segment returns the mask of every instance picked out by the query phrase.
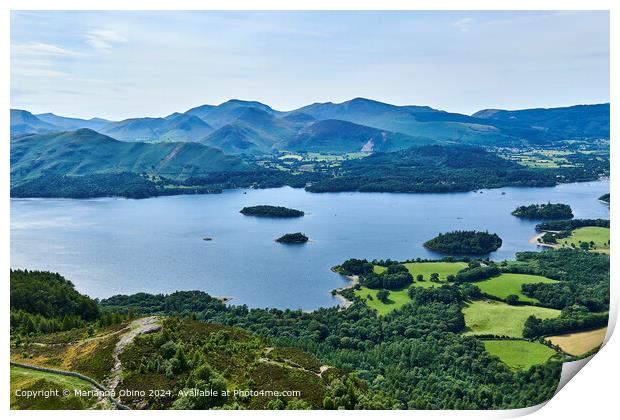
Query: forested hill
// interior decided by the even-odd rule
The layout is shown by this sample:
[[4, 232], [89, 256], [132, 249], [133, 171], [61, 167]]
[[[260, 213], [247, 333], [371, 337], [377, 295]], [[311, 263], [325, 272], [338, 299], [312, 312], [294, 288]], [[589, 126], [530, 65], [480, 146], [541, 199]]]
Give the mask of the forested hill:
[[508, 186], [552, 186], [560, 182], [566, 182], [595, 179], [598, 168], [570, 168], [538, 169], [528, 168], [477, 147], [469, 146], [449, 146], [429, 145], [388, 153], [376, 153], [366, 158], [344, 162], [337, 176], [315, 182], [306, 189], [313, 192], [355, 191], [374, 192], [451, 192]]
[[91, 130], [82, 129], [78, 131], [37, 135], [26, 135], [11, 139], [11, 196], [16, 197], [67, 197], [79, 198], [109, 196], [140, 198], [163, 195], [217, 192], [230, 188], [265, 188], [285, 186], [304, 187], [310, 192], [360, 191], [369, 192], [455, 192], [509, 186], [551, 186], [561, 183], [593, 180], [608, 172], [607, 160], [584, 161], [581, 166], [549, 168], [533, 168], [524, 166], [475, 146], [451, 146], [428, 145], [395, 152], [375, 153], [363, 158], [353, 159], [315, 171], [291, 171], [262, 167], [253, 160], [245, 161], [212, 148], [194, 143], [136, 143], [120, 142]]

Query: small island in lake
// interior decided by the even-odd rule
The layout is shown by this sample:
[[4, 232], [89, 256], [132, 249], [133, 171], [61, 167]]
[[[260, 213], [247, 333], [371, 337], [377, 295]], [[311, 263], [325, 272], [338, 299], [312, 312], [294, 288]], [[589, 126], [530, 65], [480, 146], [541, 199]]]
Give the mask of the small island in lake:
[[557, 204], [548, 203], [546, 204], [534, 204], [526, 206], [520, 206], [511, 213], [514, 216], [522, 218], [541, 219], [557, 219], [572, 218], [573, 216], [572, 210], [570, 206], [566, 204], [556, 203]]
[[277, 242], [284, 243], [297, 244], [306, 243], [309, 239], [307, 236], [300, 232], [296, 232], [298, 233], [289, 233], [284, 235], [277, 239], [276, 240]]
[[256, 205], [258, 206], [245, 207], [239, 212], [245, 215], [260, 217], [285, 218], [301, 217], [305, 214], [303, 211], [279, 206], [261, 205]]
[[478, 255], [485, 254], [497, 250], [502, 244], [502, 240], [498, 235], [494, 233], [474, 231], [454, 231], [442, 234], [422, 244], [427, 248], [434, 251], [447, 254], [460, 255]]
[[598, 198], [599, 200], [609, 204], [610, 202], [610, 193], [608, 193], [603, 195]]

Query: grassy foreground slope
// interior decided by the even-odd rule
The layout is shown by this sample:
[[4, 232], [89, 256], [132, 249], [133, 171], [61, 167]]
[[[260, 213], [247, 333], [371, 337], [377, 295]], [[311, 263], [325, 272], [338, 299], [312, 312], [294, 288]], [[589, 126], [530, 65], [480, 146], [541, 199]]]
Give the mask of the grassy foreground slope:
[[[72, 409], [88, 409], [95, 408], [98, 404], [96, 397], [76, 395], [73, 390], [91, 391], [95, 388], [89, 383], [77, 378], [11, 366], [10, 371], [10, 409], [31, 410]], [[46, 398], [41, 397], [37, 398], [31, 397], [25, 393], [47, 392], [51, 395]], [[63, 390], [71, 390], [71, 395], [63, 396]]]
[[[86, 375], [109, 387], [130, 392], [119, 396], [120, 400], [132, 408], [177, 409], [241, 408], [261, 409], [278, 408], [314, 409], [343, 407], [351, 409], [363, 398], [372, 400], [375, 396], [363, 386], [361, 381], [339, 369], [322, 363], [315, 357], [298, 349], [274, 346], [264, 339], [239, 328], [178, 318], [161, 318], [161, 328], [128, 337], [136, 320], [130, 324], [124, 323], [105, 328], [80, 328], [58, 333], [41, 334], [25, 342], [14, 342], [11, 348], [11, 360], [42, 367], [58, 368]], [[91, 389], [89, 383], [73, 378], [12, 367], [11, 388], [38, 389]], [[96, 402], [88, 398], [27, 399], [12, 400], [13, 408], [81, 409], [93, 407]], [[218, 390], [221, 395], [191, 395], [194, 390]], [[346, 400], [338, 399], [342, 387], [352, 393]], [[115, 360], [120, 360], [121, 374], [117, 377]], [[294, 395], [278, 395], [292, 390]], [[154, 389], [162, 392], [151, 393]]]
[[541, 364], [545, 362], [556, 353], [554, 350], [540, 343], [520, 340], [485, 340], [483, 342], [487, 352], [498, 357], [509, 366], [516, 369], [527, 369], [536, 364]]
[[467, 330], [465, 335], [491, 335], [513, 337], [523, 337], [523, 330], [526, 319], [531, 315], [544, 319], [557, 317], [561, 314], [559, 310], [532, 306], [512, 306], [501, 302], [493, 301], [475, 301], [468, 304], [463, 310]]

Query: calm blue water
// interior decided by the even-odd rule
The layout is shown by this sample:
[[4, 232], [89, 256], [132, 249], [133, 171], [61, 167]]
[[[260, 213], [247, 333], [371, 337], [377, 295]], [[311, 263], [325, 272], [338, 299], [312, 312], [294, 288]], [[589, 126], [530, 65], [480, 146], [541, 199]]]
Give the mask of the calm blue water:
[[[421, 244], [441, 232], [457, 229], [487, 230], [498, 233], [503, 238], [503, 246], [490, 256], [497, 260], [513, 258], [516, 251], [538, 249], [527, 241], [534, 235], [534, 222], [517, 219], [509, 214], [518, 205], [551, 201], [570, 204], [577, 218], [609, 218], [609, 207], [596, 199], [609, 191], [608, 181], [568, 184], [550, 188], [507, 188], [465, 193], [439, 194], [340, 193], [314, 194], [291, 188], [228, 191], [222, 194], [162, 197], [142, 200], [110, 199], [75, 200], [65, 199], [11, 199], [11, 267], [57, 271], [72, 281], [81, 292], [100, 298], [143, 291], [154, 293], [199, 289], [216, 296], [232, 296], [232, 303], [260, 307], [297, 308], [308, 310], [337, 304], [329, 291], [344, 284], [343, 278], [329, 271], [331, 267], [350, 257], [406, 259], [418, 257], [435, 258], [439, 256], [424, 249]], [[304, 218], [278, 220], [247, 217], [238, 212], [242, 207], [257, 204], [281, 205], [305, 210]], [[297, 231], [305, 232], [312, 240], [304, 245], [283, 245], [273, 241], [282, 234]], [[214, 237], [212, 242], [202, 241], [203, 236]]]

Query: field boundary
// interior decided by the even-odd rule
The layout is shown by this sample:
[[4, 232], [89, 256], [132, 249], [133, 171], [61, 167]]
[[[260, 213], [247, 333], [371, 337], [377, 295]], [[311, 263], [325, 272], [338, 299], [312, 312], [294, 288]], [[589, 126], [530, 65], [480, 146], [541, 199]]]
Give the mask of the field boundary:
[[[107, 391], [109, 390], [95, 380], [85, 375], [75, 372], [37, 366], [18, 362], [10, 361], [10, 365], [13, 366], [32, 370], [61, 375], [73, 377], [83, 380], [90, 383], [98, 389], [102, 391]], [[114, 398], [110, 396], [111, 401], [118, 409], [125, 410], [131, 410], [128, 406], [124, 405]]]

